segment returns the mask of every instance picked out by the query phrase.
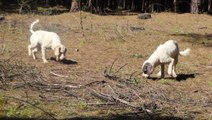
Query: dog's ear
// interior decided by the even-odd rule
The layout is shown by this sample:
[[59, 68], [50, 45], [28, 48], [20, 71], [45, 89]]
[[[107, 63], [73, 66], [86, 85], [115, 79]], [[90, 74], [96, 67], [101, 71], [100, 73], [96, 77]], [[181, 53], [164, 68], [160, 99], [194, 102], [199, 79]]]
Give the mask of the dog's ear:
[[61, 45], [60, 47], [60, 51], [61, 53], [65, 53], [66, 51], [66, 49], [64, 45]]
[[67, 48], [65, 48], [64, 54], [66, 54], [67, 50]]
[[143, 69], [143, 73], [146, 74], [151, 74], [151, 73], [153, 70], [153, 66], [149, 63], [148, 62], [144, 64]]

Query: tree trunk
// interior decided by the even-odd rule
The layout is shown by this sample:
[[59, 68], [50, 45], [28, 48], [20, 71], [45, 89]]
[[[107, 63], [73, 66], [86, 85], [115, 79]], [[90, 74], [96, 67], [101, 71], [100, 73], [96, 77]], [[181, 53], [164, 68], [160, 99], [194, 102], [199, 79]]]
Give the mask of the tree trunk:
[[99, 14], [103, 14], [104, 10], [105, 2], [105, 0], [98, 0], [99, 13]]
[[135, 10], [135, 2], [136, 1], [132, 0], [132, 1], [131, 5], [132, 3], [131, 8], [133, 10]]
[[212, 13], [212, 0], [208, 0], [208, 13]]
[[145, 12], [145, 0], [142, 0], [141, 11], [144, 12]]
[[152, 1], [151, 6], [151, 13], [155, 12], [154, 11], [154, 1]]
[[191, 13], [194, 14], [198, 14], [200, 12], [199, 7], [199, 6], [201, 2], [201, 0], [192, 0], [191, 3]]
[[74, 12], [79, 11], [79, 0], [72, 0], [71, 5], [70, 12]]
[[88, 3], [88, 7], [91, 13], [92, 11], [93, 13], [93, 9], [92, 0], [89, 0]]
[[174, 0], [174, 12], [177, 12], [177, 0]]
[[48, 8], [49, 6], [49, 0], [45, 0], [45, 3]]

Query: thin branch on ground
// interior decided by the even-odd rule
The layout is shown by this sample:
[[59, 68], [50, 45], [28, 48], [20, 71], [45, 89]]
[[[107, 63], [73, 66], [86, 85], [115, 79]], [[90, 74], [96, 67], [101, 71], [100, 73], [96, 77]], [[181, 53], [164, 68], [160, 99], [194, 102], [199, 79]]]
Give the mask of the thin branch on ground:
[[152, 111], [148, 109], [146, 109], [142, 106], [137, 105], [139, 104], [134, 104], [126, 101], [115, 96], [110, 95], [99, 92], [97, 92], [97, 91], [93, 89], [89, 89], [91, 93], [91, 94], [100, 99], [107, 101], [114, 101], [128, 106], [132, 108], [133, 108], [143, 111], [147, 113], [152, 113]]
[[69, 76], [62, 75], [55, 73], [52, 71], [50, 71], [50, 75], [51, 74], [58, 77], [69, 78]]
[[114, 60], [111, 65], [110, 68], [109, 73], [108, 71], [109, 75], [112, 71], [114, 65], [118, 58], [114, 59]]
[[123, 65], [117, 70], [117, 71], [112, 74], [115, 74], [119, 72], [119, 71], [125, 67], [128, 63], [127, 63]]

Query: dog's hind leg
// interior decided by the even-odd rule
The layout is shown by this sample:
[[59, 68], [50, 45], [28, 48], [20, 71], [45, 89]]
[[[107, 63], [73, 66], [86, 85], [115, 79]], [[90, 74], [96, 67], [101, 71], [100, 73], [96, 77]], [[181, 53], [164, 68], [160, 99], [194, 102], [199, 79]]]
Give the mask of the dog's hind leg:
[[175, 60], [176, 59], [170, 58], [169, 57], [170, 64], [169, 62], [168, 71], [168, 75], [173, 76], [172, 71], [173, 73], [173, 67]]
[[172, 77], [176, 78], [177, 76], [175, 72], [176, 68], [176, 65], [173, 65], [172, 76]]
[[[35, 58], [34, 52], [37, 50], [37, 45], [33, 44], [29, 45], [28, 46], [28, 53], [30, 57], [32, 54], [34, 60]], [[36, 50], [35, 51], [35, 49], [36, 49]]]
[[177, 75], [175, 71], [176, 71], [176, 66], [178, 62], [178, 56], [177, 56], [174, 61], [172, 73], [172, 75], [175, 79], [177, 76]]

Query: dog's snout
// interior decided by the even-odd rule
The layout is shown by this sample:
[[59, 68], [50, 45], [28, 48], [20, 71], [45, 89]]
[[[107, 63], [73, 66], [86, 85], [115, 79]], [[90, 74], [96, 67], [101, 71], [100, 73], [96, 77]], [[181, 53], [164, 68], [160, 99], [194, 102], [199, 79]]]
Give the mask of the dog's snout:
[[148, 78], [149, 76], [149, 75], [144, 73], [141, 75], [145, 78]]
[[148, 74], [147, 73], [146, 69], [144, 72], [143, 70], [144, 74]]
[[61, 60], [65, 59], [65, 55], [63, 54], [61, 54], [60, 59]]

